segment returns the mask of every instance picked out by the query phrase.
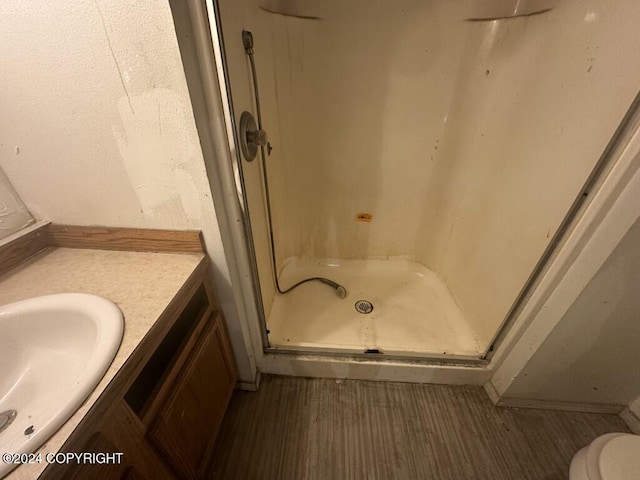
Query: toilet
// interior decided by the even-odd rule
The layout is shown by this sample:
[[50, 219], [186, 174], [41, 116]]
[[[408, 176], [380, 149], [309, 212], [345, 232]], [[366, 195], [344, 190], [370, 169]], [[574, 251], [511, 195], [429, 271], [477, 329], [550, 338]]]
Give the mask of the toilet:
[[583, 448], [576, 453], [571, 463], [569, 475], [569, 480], [640, 480], [640, 436], [626, 433], [610, 433], [598, 437], [589, 445]]

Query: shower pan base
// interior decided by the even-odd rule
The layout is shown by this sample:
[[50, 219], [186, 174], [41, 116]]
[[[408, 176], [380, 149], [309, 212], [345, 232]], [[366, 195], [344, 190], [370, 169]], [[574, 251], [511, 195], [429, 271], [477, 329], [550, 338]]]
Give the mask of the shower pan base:
[[[342, 284], [348, 291], [345, 299], [338, 298], [334, 290], [319, 282], [310, 282], [285, 295], [276, 295], [267, 324], [270, 346], [277, 349], [316, 350], [344, 353], [362, 353], [416, 356], [478, 358], [484, 345], [465, 317], [444, 282], [433, 272], [418, 263], [405, 260], [347, 260], [333, 261], [314, 259], [294, 259], [287, 261], [280, 275], [281, 285], [286, 286], [308, 276], [324, 276]], [[372, 309], [365, 307], [362, 301], [371, 303]]]

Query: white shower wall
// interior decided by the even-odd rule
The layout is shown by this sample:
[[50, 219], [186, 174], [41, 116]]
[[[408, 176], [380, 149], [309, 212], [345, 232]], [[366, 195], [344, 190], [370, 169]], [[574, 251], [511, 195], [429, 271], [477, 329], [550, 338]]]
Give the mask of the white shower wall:
[[[558, 1], [552, 11], [537, 16], [492, 22], [465, 22], [477, 12], [477, 0], [456, 2], [415, 0], [396, 1], [334, 0], [313, 3], [319, 20], [294, 18], [262, 11], [257, 0], [222, 1], [220, 5], [236, 116], [252, 106], [247, 63], [239, 38], [242, 27], [254, 31], [265, 126], [275, 149], [268, 163], [278, 264], [291, 257], [357, 259], [400, 257], [416, 260], [442, 277], [481, 339], [490, 340], [550, 240], [635, 95], [640, 78], [640, 63], [634, 56], [640, 44], [634, 20], [640, 16], [640, 6], [636, 2]], [[259, 169], [256, 163], [244, 166], [266, 308], [270, 307], [273, 294], [268, 267], [268, 247]], [[371, 222], [357, 221], [362, 212], [371, 215]]]

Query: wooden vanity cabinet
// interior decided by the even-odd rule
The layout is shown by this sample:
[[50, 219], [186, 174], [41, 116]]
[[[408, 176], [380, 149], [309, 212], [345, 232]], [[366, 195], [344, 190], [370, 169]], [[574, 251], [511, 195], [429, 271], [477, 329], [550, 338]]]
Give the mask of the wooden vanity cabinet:
[[235, 378], [230, 360], [224, 353], [228, 350], [225, 345], [226, 339], [219, 314], [217, 319], [206, 326], [199, 339], [165, 403], [159, 411], [148, 432], [148, 437], [169, 461], [182, 477], [196, 479], [205, 476], [208, 460], [212, 452], [213, 442], [210, 440], [216, 436], [234, 386]]
[[63, 447], [62, 452], [122, 452], [122, 464], [49, 465], [40, 479], [86, 479], [119, 480], [196, 479], [205, 478], [219, 428], [237, 379], [237, 372], [221, 312], [217, 308], [204, 259], [202, 264], [194, 273], [80, 424]]

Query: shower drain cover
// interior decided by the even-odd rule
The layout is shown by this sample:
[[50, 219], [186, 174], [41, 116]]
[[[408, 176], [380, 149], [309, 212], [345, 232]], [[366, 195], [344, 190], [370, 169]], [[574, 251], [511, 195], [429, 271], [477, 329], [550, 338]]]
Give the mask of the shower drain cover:
[[355, 302], [355, 308], [358, 313], [364, 314], [368, 314], [372, 312], [374, 307], [372, 303], [366, 300], [359, 300]]

